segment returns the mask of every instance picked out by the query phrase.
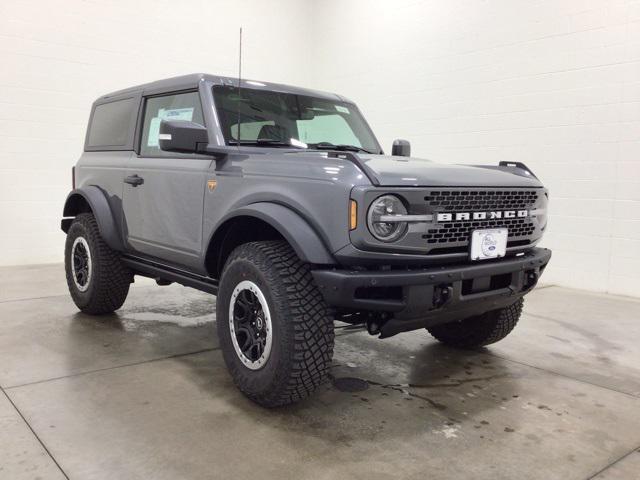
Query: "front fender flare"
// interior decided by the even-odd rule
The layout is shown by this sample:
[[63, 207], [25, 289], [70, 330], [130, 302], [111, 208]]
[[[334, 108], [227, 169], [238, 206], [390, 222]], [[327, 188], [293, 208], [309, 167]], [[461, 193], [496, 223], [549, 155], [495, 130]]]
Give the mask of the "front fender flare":
[[252, 216], [264, 221], [277, 230], [288, 242], [302, 261], [314, 264], [336, 264], [335, 260], [318, 235], [307, 222], [297, 213], [291, 209], [279, 204], [268, 202], [257, 202], [234, 210], [220, 221], [219, 226], [236, 217], [243, 216]]
[[117, 227], [114, 216], [106, 196], [101, 189], [96, 186], [91, 185], [73, 190], [67, 197], [63, 211], [63, 219], [61, 223], [62, 230], [67, 233], [73, 220], [67, 217], [74, 217], [82, 213], [81, 206], [86, 202], [89, 206], [93, 214], [96, 219], [101, 236], [110, 248], [121, 251], [123, 250], [123, 244], [119, 229]]

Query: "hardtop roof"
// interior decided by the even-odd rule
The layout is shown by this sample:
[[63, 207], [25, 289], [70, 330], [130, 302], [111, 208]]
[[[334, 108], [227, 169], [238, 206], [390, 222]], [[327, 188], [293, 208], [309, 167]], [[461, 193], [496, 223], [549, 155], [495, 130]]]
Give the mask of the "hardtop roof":
[[[164, 79], [135, 86], [120, 90], [104, 95], [97, 99], [96, 103], [100, 103], [107, 100], [113, 100], [117, 97], [128, 96], [134, 94], [141, 94], [145, 95], [167, 93], [173, 91], [177, 91], [197, 88], [201, 81], [207, 81], [217, 85], [221, 85], [238, 86], [238, 78], [227, 77], [223, 76], [201, 73], [196, 73]], [[282, 84], [246, 79], [242, 79], [241, 84], [241, 88], [262, 89], [293, 94], [323, 98], [331, 100], [344, 101], [350, 102], [350, 100], [336, 94]]]

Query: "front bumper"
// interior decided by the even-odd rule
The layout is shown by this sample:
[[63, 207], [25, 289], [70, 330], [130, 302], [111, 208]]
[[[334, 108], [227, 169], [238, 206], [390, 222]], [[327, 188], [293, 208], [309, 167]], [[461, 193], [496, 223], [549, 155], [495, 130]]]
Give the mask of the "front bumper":
[[370, 271], [335, 270], [314, 270], [312, 274], [326, 301], [330, 306], [353, 311], [369, 311], [388, 312], [391, 317], [403, 320], [403, 325], [409, 327], [415, 319], [422, 327], [460, 319], [510, 305], [534, 287], [551, 257], [551, 251], [543, 248], [533, 248], [520, 256], [471, 264], [402, 270]]

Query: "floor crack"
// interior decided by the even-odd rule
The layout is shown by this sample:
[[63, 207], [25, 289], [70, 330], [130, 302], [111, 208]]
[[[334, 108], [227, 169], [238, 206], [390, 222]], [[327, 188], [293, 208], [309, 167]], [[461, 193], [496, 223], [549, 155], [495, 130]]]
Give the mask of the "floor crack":
[[90, 370], [67, 375], [29, 382], [22, 384], [0, 387], [4, 390], [9, 390], [27, 386], [35, 385], [49, 382], [68, 378], [72, 378], [85, 375], [134, 366], [160, 361], [177, 358], [213, 351], [220, 350], [220, 347], [212, 347], [214, 348], [203, 349], [196, 351], [171, 355], [170, 356], [154, 358], [137, 362]]
[[587, 478], [586, 480], [592, 480], [613, 466], [622, 461], [631, 455], [636, 452], [640, 452], [640, 446], [637, 446], [630, 451], [625, 454], [607, 465], [603, 468]]
[[551, 374], [585, 384], [604, 389], [631, 397], [635, 399], [640, 398], [638, 395], [602, 385], [588, 381], [555, 371], [544, 368], [539, 366], [533, 365], [504, 356], [493, 353], [487, 350], [480, 353], [504, 360], [510, 362], [539, 370]]
[[446, 405], [439, 403], [426, 396], [414, 393], [407, 390], [410, 386], [405, 387], [401, 385], [387, 385], [368, 380], [365, 380], [370, 384], [384, 389], [388, 389], [400, 392], [411, 397], [419, 399], [428, 403], [433, 407], [439, 410], [443, 410], [448, 409]]
[[4, 395], [13, 407], [20, 417], [25, 424], [48, 455], [65, 478], [69, 480], [68, 476], [56, 459], [26, 419], [20, 410], [13, 401], [4, 388], [0, 387], [0, 389]]

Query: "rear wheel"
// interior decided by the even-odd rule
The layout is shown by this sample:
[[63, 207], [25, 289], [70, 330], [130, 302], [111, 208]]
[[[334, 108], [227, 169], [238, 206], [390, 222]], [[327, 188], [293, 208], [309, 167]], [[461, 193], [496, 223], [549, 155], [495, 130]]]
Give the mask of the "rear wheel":
[[132, 273], [121, 262], [119, 255], [104, 242], [101, 236], [94, 215], [87, 213], [82, 213], [75, 218], [68, 232], [65, 247], [65, 266], [67, 283], [72, 298], [77, 307], [82, 311], [89, 314], [104, 314], [111, 313], [121, 307], [127, 296], [132, 277]]
[[506, 337], [515, 327], [520, 317], [522, 311], [524, 300], [520, 298], [510, 306], [480, 315], [471, 317], [455, 322], [438, 325], [427, 328], [430, 334], [442, 343], [459, 348], [473, 348], [492, 344]]
[[268, 408], [293, 403], [310, 395], [327, 377], [333, 352], [334, 336], [332, 316], [314, 282], [308, 265], [302, 262], [287, 243], [279, 241], [245, 243], [234, 250], [225, 265], [217, 298], [217, 329], [225, 362], [237, 387], [252, 400]]

